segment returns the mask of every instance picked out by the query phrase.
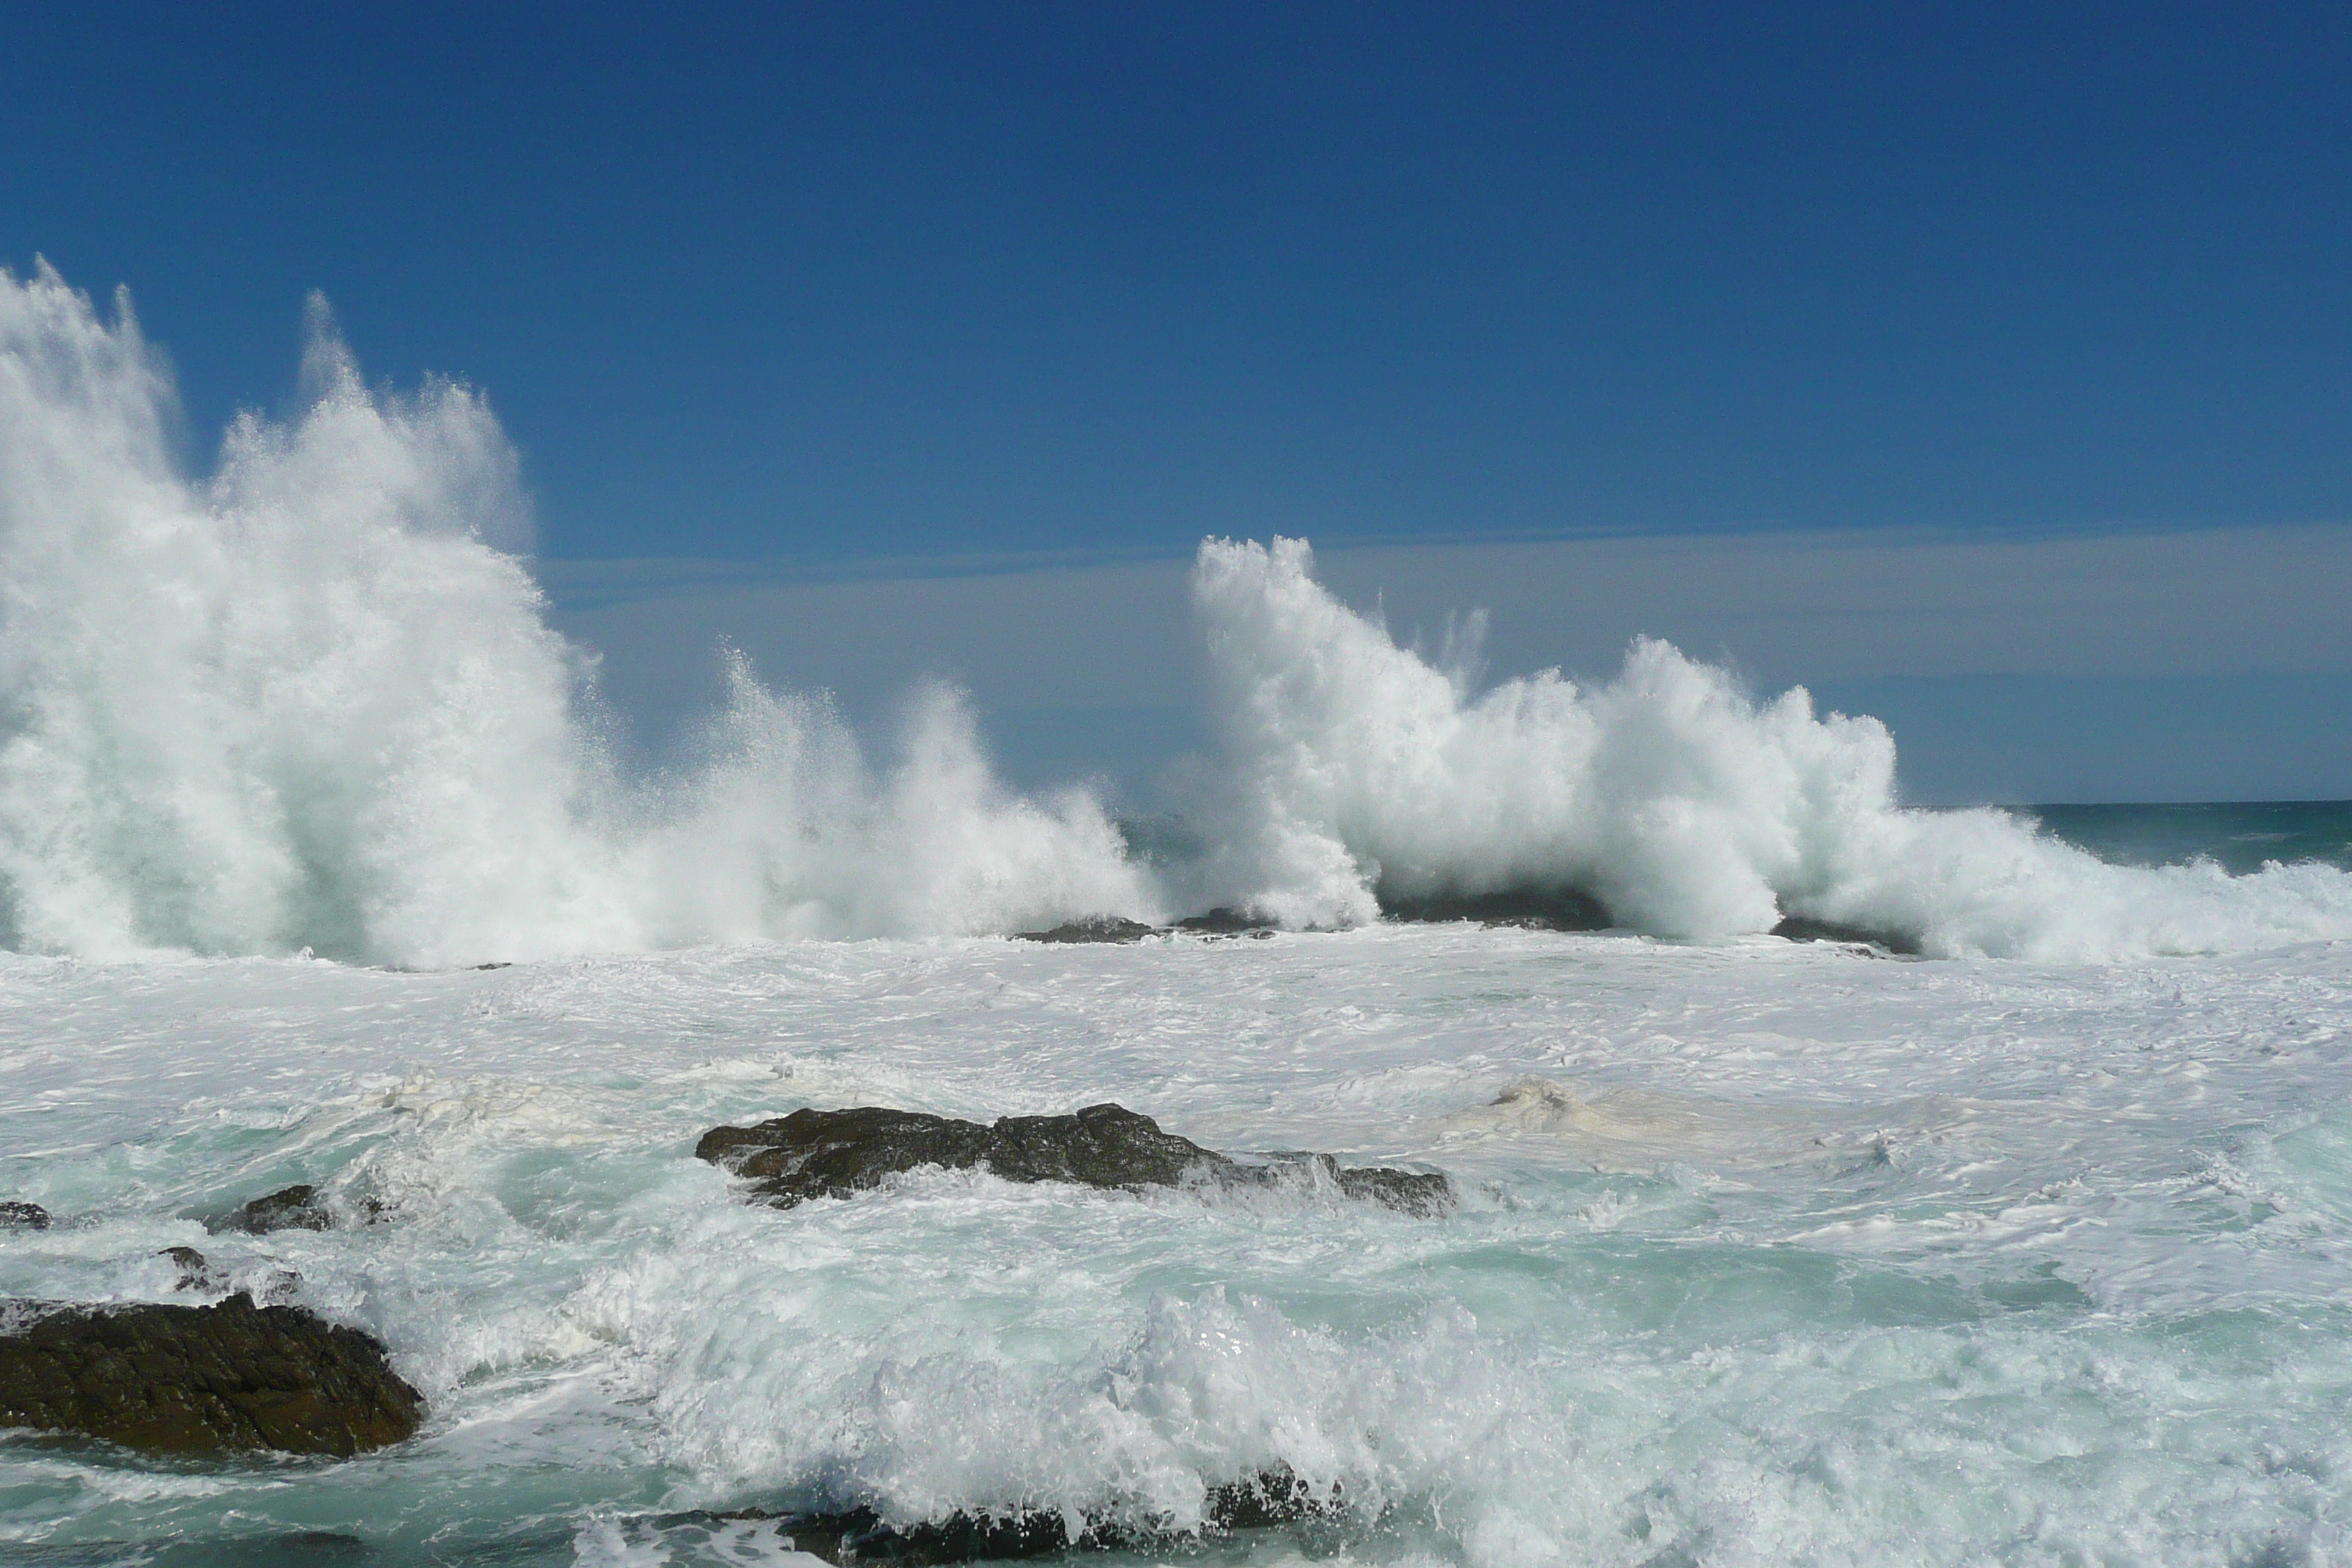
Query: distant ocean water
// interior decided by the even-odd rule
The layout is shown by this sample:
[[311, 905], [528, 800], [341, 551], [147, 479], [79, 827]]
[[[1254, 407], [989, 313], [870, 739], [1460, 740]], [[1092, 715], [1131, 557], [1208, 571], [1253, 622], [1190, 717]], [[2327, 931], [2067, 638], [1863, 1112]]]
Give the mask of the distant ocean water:
[[2312, 862], [2352, 870], [2352, 801], [2132, 805], [2046, 805], [2030, 808], [2030, 813], [2053, 833], [2115, 865], [2146, 868], [2210, 859], [2234, 876], [2259, 870], [2266, 862]]

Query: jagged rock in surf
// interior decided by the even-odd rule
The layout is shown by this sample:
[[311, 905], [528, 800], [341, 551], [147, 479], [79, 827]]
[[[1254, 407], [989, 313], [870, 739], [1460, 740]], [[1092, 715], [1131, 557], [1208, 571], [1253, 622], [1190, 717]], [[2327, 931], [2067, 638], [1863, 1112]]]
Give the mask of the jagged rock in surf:
[[1202, 1532], [1181, 1531], [1121, 1520], [1101, 1511], [1082, 1513], [1073, 1537], [1070, 1517], [1061, 1510], [1013, 1506], [1000, 1510], [958, 1510], [938, 1520], [893, 1526], [871, 1508], [774, 1514], [757, 1510], [715, 1514], [666, 1516], [656, 1521], [665, 1529], [703, 1521], [773, 1520], [791, 1548], [835, 1564], [888, 1563], [902, 1568], [1031, 1558], [1066, 1552], [1181, 1550], [1202, 1533], [1217, 1535], [1332, 1518], [1344, 1511], [1339, 1489], [1318, 1489], [1281, 1464], [1252, 1477], [1212, 1488], [1204, 1500]]
[[1871, 948], [1907, 956], [1919, 956], [1922, 950], [1917, 941], [1900, 934], [1876, 931], [1857, 926], [1793, 915], [1783, 918], [1769, 933], [1793, 942], [1822, 942]]
[[195, 1290], [208, 1293], [226, 1289], [227, 1279], [215, 1271], [200, 1250], [188, 1247], [177, 1246], [164, 1249], [158, 1255], [173, 1264], [180, 1272], [173, 1288], [177, 1290]]
[[208, 1222], [208, 1228], [217, 1231], [235, 1231], [259, 1234], [286, 1229], [325, 1229], [332, 1227], [332, 1215], [320, 1199], [318, 1188], [309, 1184], [298, 1184], [249, 1201], [227, 1215]]
[[390, 1369], [382, 1343], [359, 1330], [328, 1323], [304, 1309], [258, 1305], [240, 1292], [214, 1306], [34, 1307], [31, 1323], [0, 1337], [0, 1425], [81, 1435], [159, 1455], [204, 1455], [257, 1449], [343, 1457], [404, 1440], [416, 1431], [424, 1413], [420, 1395]]
[[1095, 916], [1069, 921], [1048, 930], [1015, 933], [1016, 940], [1052, 943], [1129, 943], [1158, 933], [1157, 928], [1120, 917]]
[[46, 1209], [37, 1204], [20, 1200], [0, 1201], [0, 1229], [18, 1229], [47, 1230], [51, 1223], [51, 1217]]
[[878, 1185], [888, 1176], [927, 1166], [958, 1169], [984, 1168], [1001, 1179], [1023, 1183], [1060, 1182], [1128, 1191], [1193, 1184], [1236, 1188], [1325, 1185], [1348, 1196], [1423, 1216], [1445, 1211], [1454, 1200], [1445, 1175], [1381, 1168], [1343, 1168], [1328, 1155], [1284, 1156], [1264, 1164], [1244, 1163], [1164, 1131], [1151, 1119], [1108, 1103], [1065, 1115], [1002, 1118], [992, 1125], [885, 1108], [801, 1110], [750, 1127], [716, 1127], [698, 1142], [696, 1155], [749, 1179], [755, 1197], [782, 1208], [820, 1196], [848, 1197]]
[[1235, 936], [1271, 937], [1276, 929], [1273, 922], [1247, 911], [1231, 907], [1222, 906], [1173, 922], [1173, 930], [1212, 936]]
[[1411, 922], [1475, 921], [1490, 926], [1507, 926], [1565, 931], [1607, 931], [1615, 923], [1604, 905], [1588, 894], [1574, 889], [1518, 889], [1486, 893], [1409, 893], [1384, 884], [1375, 889], [1375, 896], [1385, 919]]

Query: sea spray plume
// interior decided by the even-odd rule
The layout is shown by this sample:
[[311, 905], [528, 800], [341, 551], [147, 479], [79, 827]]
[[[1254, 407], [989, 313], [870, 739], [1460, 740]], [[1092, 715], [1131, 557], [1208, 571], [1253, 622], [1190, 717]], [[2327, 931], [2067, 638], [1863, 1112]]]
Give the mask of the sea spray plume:
[[316, 952], [379, 962], [434, 965], [762, 935], [963, 933], [1098, 912], [1150, 912], [1151, 901], [1097, 805], [1077, 795], [1038, 805], [995, 788], [961, 703], [942, 694], [918, 702], [900, 769], [877, 784], [839, 724], [740, 675], [704, 768], [653, 789], [623, 782], [583, 714], [593, 664], [544, 624], [542, 597], [520, 558], [530, 523], [515, 454], [478, 394], [437, 379], [409, 397], [370, 392], [314, 300], [302, 411], [289, 425], [243, 415], [228, 433], [215, 479], [194, 482], [173, 459], [173, 389], [122, 300], [110, 322], [45, 265], [26, 281], [0, 272], [0, 889], [14, 945], [101, 957], [168, 947], [210, 952]]
[[107, 955], [156, 946], [243, 952], [302, 947], [415, 959], [509, 943], [518, 932], [562, 923], [593, 896], [583, 885], [569, 814], [586, 763], [564, 721], [572, 671], [563, 645], [541, 625], [529, 574], [483, 536], [512, 537], [523, 513], [513, 457], [478, 396], [442, 381], [404, 400], [370, 396], [314, 305], [310, 405], [290, 426], [244, 415], [228, 433], [216, 479], [199, 487], [179, 474], [164, 437], [177, 418], [169, 379], [123, 303], [110, 325], [47, 267], [27, 282], [0, 278], [0, 521], [5, 540], [0, 669], [9, 729], [0, 753], [0, 856], [19, 941], [48, 950]]
[[992, 777], [967, 702], [950, 687], [927, 684], [910, 696], [900, 729], [898, 766], [876, 779], [848, 728], [825, 700], [768, 690], [739, 651], [722, 654], [728, 699], [704, 723], [692, 763], [652, 796], [651, 822], [631, 852], [659, 941], [1000, 932], [1101, 910], [1156, 917], [1160, 906], [1138, 868], [1128, 862], [1118, 830], [1091, 795], [1073, 789], [1039, 803], [1003, 790]]
[[1376, 916], [1375, 888], [1394, 897], [1572, 889], [1598, 899], [1620, 922], [1667, 936], [1706, 939], [1767, 931], [1787, 913], [1857, 925], [1921, 943], [1927, 951], [2075, 958], [2221, 949], [2352, 935], [2352, 877], [2311, 864], [2231, 879], [2210, 866], [2141, 871], [2106, 866], [1997, 811], [1927, 812], [1897, 807], [1893, 740], [1874, 719], [1816, 715], [1802, 688], [1759, 703], [1727, 675], [1651, 638], [1635, 639], [1615, 680], [1585, 689], [1550, 669], [1479, 692], [1396, 644], [1383, 626], [1343, 606], [1316, 582], [1305, 542], [1203, 542], [1192, 578], [1224, 751], [1221, 840], [1203, 868], [1205, 898], [1252, 904], [1293, 925], [1352, 924]]

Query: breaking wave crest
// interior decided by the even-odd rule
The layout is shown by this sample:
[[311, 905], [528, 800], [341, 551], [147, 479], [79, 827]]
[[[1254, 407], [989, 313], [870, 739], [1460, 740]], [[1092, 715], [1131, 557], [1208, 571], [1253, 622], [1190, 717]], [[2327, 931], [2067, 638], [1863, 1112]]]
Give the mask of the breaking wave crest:
[[2065, 959], [2223, 950], [2352, 935], [2352, 876], [2322, 865], [2277, 866], [2233, 879], [2208, 862], [2151, 870], [2110, 866], [1998, 810], [1925, 811], [1897, 805], [1893, 739], [1875, 719], [1817, 714], [1801, 687], [1759, 703], [1726, 671], [1690, 660], [1663, 641], [1637, 639], [1615, 680], [1586, 689], [1551, 669], [1475, 692], [1465, 671], [1434, 666], [1319, 586], [1304, 541], [1203, 543], [1193, 577], [1228, 759], [1220, 814], [1234, 826], [1205, 873], [1215, 895], [1254, 902], [1289, 925], [1347, 924], [1377, 917], [1380, 899], [1546, 891], [1595, 899], [1618, 923], [1675, 938], [1707, 939], [1769, 931], [1788, 915], [1875, 933], [1927, 952]]
[[825, 700], [773, 689], [727, 653], [727, 700], [702, 724], [691, 761], [652, 779], [625, 773], [604, 738], [592, 658], [552, 631], [526, 562], [530, 518], [515, 453], [480, 395], [443, 379], [404, 395], [369, 388], [317, 300], [296, 416], [240, 416], [208, 480], [182, 470], [172, 380], [121, 297], [110, 321], [45, 266], [26, 280], [0, 271], [0, 939], [21, 949], [75, 954], [314, 952], [392, 964], [437, 965], [771, 937], [990, 933], [1104, 914], [1146, 919], [1223, 903], [1298, 927], [1359, 924], [1390, 901], [1515, 894], [1578, 899], [1622, 926], [1691, 940], [1768, 931], [1787, 916], [1872, 932], [1934, 952], [2078, 958], [2228, 949], [2352, 935], [2352, 876], [2313, 864], [2231, 878], [2208, 864], [2149, 871], [2110, 867], [1997, 811], [1906, 811], [1895, 803], [1894, 742], [1875, 720], [1817, 714], [1801, 689], [1759, 703], [1726, 673], [1642, 639], [1612, 682], [1582, 688], [1551, 670], [1479, 690], [1463, 665], [1411, 652], [1318, 585], [1305, 542], [1203, 543], [1192, 580], [1224, 750], [1198, 816], [1199, 860], [1147, 868], [1092, 795], [1018, 795], [996, 783], [963, 700], [947, 689], [917, 692], [887, 763], [877, 765]]
[[208, 483], [184, 478], [173, 458], [174, 390], [122, 298], [110, 322], [46, 267], [26, 281], [0, 273], [0, 868], [15, 945], [98, 957], [165, 947], [208, 952], [316, 952], [394, 963], [436, 964], [755, 937], [980, 931], [1152, 902], [1108, 818], [1088, 796], [1022, 800], [994, 784], [961, 700], [934, 691], [914, 702], [897, 765], [878, 774], [824, 702], [766, 690], [739, 658], [698, 765], [651, 784], [623, 780], [593, 721], [593, 665], [544, 624], [542, 598], [522, 561], [530, 516], [514, 452], [479, 395], [441, 380], [407, 397], [371, 392], [316, 304], [301, 413], [289, 424], [242, 415]]

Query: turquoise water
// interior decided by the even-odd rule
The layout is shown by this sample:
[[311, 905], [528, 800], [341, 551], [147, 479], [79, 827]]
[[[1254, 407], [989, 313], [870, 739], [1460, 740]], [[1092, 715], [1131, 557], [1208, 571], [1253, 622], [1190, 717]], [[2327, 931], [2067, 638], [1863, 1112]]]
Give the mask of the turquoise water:
[[[904, 1521], [1013, 1505], [1182, 1523], [1212, 1488], [1276, 1462], [1353, 1500], [1345, 1517], [1108, 1559], [1266, 1564], [2329, 1563], [2352, 1539], [2352, 970], [2336, 943], [2107, 964], [1893, 959], [1763, 937], [1707, 945], [1454, 924], [1069, 949], [997, 941], [772, 944], [425, 974], [268, 959], [96, 964], [0, 955], [0, 1181], [58, 1215], [51, 1231], [0, 1236], [0, 1294], [82, 1300], [167, 1298], [162, 1247], [194, 1244], [242, 1280], [293, 1268], [310, 1306], [381, 1335], [432, 1410], [415, 1441], [352, 1461], [167, 1464], [26, 1433], [0, 1438], [0, 1560], [26, 1563], [697, 1564], [795, 1561], [773, 1525], [727, 1512], [866, 1506]], [[850, 1202], [755, 1209], [689, 1151], [701, 1130], [815, 1104], [886, 1103], [976, 1117], [1066, 1109], [1109, 1098], [1225, 1150], [1313, 1149], [1448, 1170], [1466, 1194], [1459, 1213], [1431, 1222], [1334, 1201], [1118, 1195], [929, 1173]], [[299, 1179], [383, 1224], [212, 1237], [192, 1217]]]
[[2149, 867], [2208, 858], [2235, 876], [2257, 870], [2267, 862], [2315, 862], [2352, 870], [2352, 801], [2135, 805], [2046, 805], [2029, 810], [2049, 831], [2117, 865]]

